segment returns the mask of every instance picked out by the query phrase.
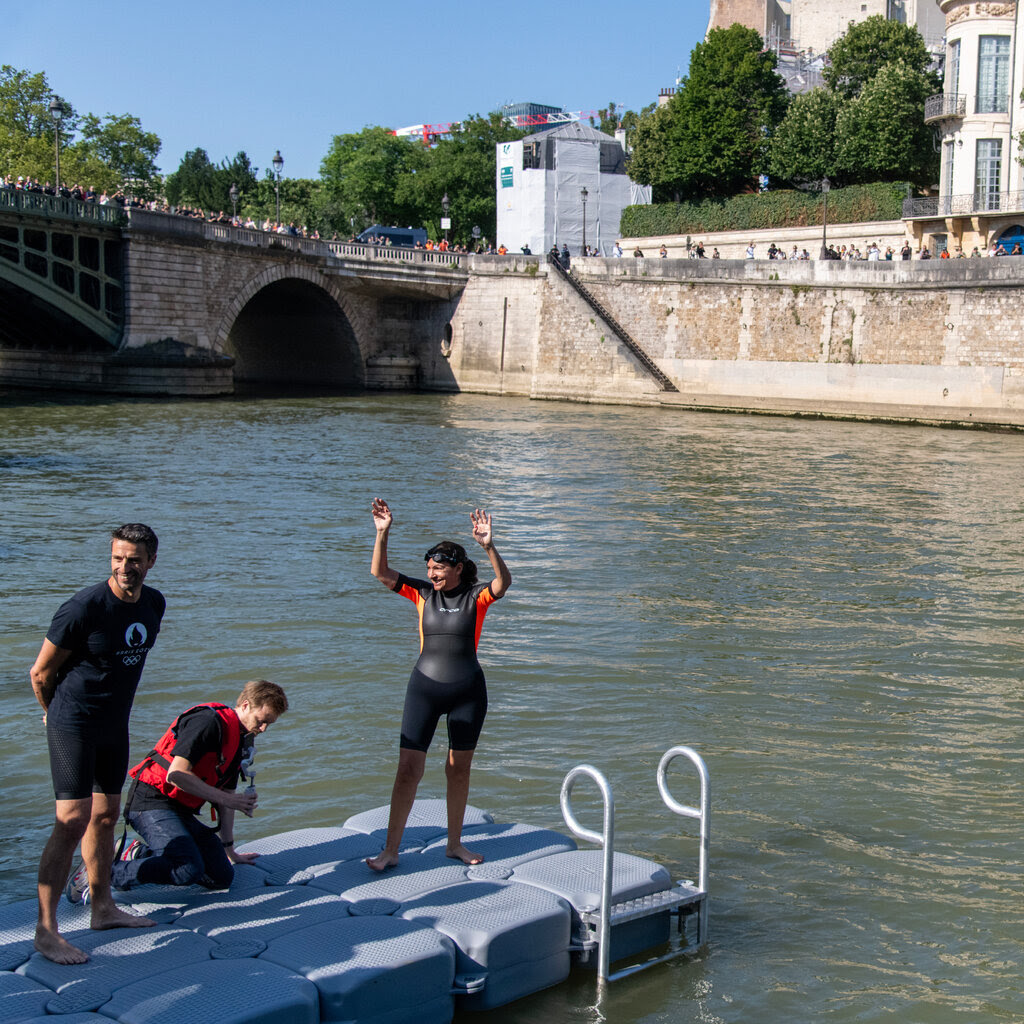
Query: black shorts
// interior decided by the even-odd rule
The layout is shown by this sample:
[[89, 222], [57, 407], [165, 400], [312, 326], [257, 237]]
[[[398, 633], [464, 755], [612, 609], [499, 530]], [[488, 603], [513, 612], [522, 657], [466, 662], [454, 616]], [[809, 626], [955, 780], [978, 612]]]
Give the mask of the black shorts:
[[484, 675], [480, 670], [463, 680], [447, 683], [438, 682], [414, 668], [408, 684], [403, 714], [400, 747], [427, 752], [441, 714], [447, 716], [449, 748], [453, 750], [472, 750], [476, 747], [487, 709], [487, 693]]
[[120, 794], [127, 774], [130, 750], [127, 730], [120, 731], [120, 735], [87, 736], [77, 732], [62, 731], [47, 724], [47, 737], [54, 792], [56, 800], [73, 800], [89, 798], [94, 791], [110, 795]]

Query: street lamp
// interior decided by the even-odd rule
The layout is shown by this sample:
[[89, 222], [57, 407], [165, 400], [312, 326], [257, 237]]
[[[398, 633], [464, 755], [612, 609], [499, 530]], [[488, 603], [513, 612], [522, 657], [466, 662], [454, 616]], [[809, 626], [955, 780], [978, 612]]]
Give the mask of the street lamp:
[[237, 219], [237, 203], [239, 196], [239, 192], [235, 183], [233, 183], [229, 190], [229, 196], [233, 209], [233, 220]]
[[55, 189], [55, 196], [60, 197], [60, 124], [67, 110], [59, 97], [55, 95], [49, 105], [49, 112], [55, 126], [55, 172], [56, 176]]
[[450, 228], [450, 221], [449, 217], [450, 201], [446, 191], [441, 200], [442, 216], [441, 226], [444, 233], [444, 238], [447, 243], [448, 237], [448, 231]]
[[585, 256], [587, 253], [586, 238], [586, 207], [587, 199], [589, 194], [587, 188], [583, 187], [580, 191], [580, 195], [583, 208], [583, 232], [581, 256]]
[[827, 232], [827, 200], [830, 187], [830, 181], [827, 176], [822, 179], [821, 185], [821, 189], [823, 197], [823, 215], [822, 244], [820, 258], [822, 260], [828, 259]]
[[277, 150], [272, 162], [274, 172], [275, 182], [276, 210], [276, 221], [280, 226], [280, 200], [279, 189], [284, 161], [279, 150]]

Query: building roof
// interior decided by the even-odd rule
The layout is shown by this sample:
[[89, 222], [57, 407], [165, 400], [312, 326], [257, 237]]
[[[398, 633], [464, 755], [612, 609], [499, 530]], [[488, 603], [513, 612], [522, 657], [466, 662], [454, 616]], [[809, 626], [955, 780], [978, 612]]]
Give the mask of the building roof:
[[561, 139], [575, 139], [583, 141], [600, 142], [617, 142], [614, 136], [608, 135], [589, 125], [577, 121], [559, 124], [545, 130], [533, 133], [530, 138], [531, 142], [544, 138]]

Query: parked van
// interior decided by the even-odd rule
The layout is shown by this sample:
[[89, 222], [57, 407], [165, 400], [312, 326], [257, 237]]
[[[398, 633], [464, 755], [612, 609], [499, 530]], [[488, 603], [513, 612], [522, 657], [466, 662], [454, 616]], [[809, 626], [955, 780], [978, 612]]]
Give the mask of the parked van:
[[377, 224], [366, 229], [357, 236], [357, 241], [364, 243], [368, 242], [372, 239], [383, 238], [390, 240], [391, 244], [397, 246], [413, 247], [418, 243], [422, 246], [427, 242], [427, 233], [425, 229], [410, 227], [406, 228], [385, 226]]

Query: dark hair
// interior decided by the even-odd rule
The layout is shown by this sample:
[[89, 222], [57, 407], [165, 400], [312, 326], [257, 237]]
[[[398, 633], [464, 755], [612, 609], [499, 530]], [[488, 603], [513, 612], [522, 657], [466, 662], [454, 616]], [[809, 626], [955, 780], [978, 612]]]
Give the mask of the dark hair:
[[236, 706], [246, 699], [252, 708], [257, 709], [265, 706], [270, 708], [276, 715], [280, 715], [288, 711], [288, 700], [282, 688], [276, 684], [265, 680], [254, 680], [246, 683], [236, 702]]
[[156, 557], [158, 546], [158, 539], [154, 531], [143, 523], [129, 523], [121, 526], [112, 531], [111, 536], [112, 540], [121, 540], [126, 542], [144, 545], [151, 560]]
[[468, 558], [465, 550], [461, 545], [454, 542], [445, 540], [437, 543], [431, 550], [431, 555], [435, 551], [455, 558], [456, 562], [461, 563], [463, 567], [460, 583], [473, 585], [478, 581], [478, 572], [476, 564]]

